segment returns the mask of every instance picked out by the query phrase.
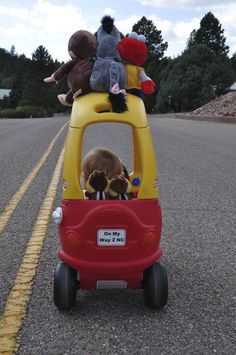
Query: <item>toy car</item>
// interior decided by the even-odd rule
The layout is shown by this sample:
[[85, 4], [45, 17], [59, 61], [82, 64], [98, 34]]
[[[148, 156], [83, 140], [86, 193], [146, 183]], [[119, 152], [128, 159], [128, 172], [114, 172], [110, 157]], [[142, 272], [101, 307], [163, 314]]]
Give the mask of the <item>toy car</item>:
[[[166, 269], [158, 261], [162, 254], [160, 246], [162, 223], [161, 209], [158, 199], [157, 172], [155, 156], [150, 129], [142, 100], [134, 95], [129, 94], [127, 98], [128, 111], [121, 113], [113, 113], [105, 93], [91, 93], [76, 100], [73, 105], [64, 157], [62, 203], [53, 214], [53, 219], [59, 226], [60, 243], [59, 257], [61, 261], [57, 264], [54, 274], [54, 303], [61, 310], [69, 310], [76, 302], [77, 289], [122, 288], [138, 289], [143, 288], [144, 298], [149, 307], [159, 309], [167, 303], [168, 293], [168, 282]], [[115, 122], [126, 124], [132, 127], [133, 143], [133, 171], [130, 175], [130, 182], [137, 197], [130, 200], [85, 200], [80, 181], [81, 172], [83, 132], [89, 124]]]

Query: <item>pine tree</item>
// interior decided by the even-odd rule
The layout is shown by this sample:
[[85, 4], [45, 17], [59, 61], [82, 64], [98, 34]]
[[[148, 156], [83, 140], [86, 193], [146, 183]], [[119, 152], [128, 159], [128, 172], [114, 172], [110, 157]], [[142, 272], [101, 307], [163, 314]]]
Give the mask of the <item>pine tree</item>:
[[195, 44], [196, 44], [196, 39], [195, 41], [196, 35], [196, 30], [194, 29], [190, 34], [190, 36], [187, 42], [187, 46], [188, 48]]
[[24, 79], [22, 70], [20, 70], [17, 74], [12, 86], [12, 89], [9, 96], [9, 107], [12, 108], [16, 108], [22, 98], [23, 93], [24, 89]]
[[191, 31], [190, 37], [187, 44], [188, 48], [196, 44], [206, 44], [213, 54], [223, 56], [227, 56], [229, 51], [229, 47], [225, 44], [226, 40], [224, 34], [224, 30], [216, 17], [209, 11], [202, 19], [200, 23], [200, 29]]
[[168, 43], [166, 42], [163, 43], [163, 38], [161, 34], [161, 31], [157, 30], [157, 29], [152, 21], [143, 16], [137, 23], [133, 25], [132, 31], [134, 31], [138, 33], [139, 34], [143, 34], [146, 38], [146, 44], [148, 48], [148, 61], [153, 58], [160, 60], [163, 56], [168, 46]]
[[53, 60], [47, 50], [43, 46], [39, 46], [33, 54], [32, 56], [32, 60], [29, 65], [25, 76], [23, 98], [21, 101], [21, 105], [26, 106], [24, 105], [36, 106], [48, 109], [53, 106], [53, 102], [55, 102], [55, 88], [50, 85], [45, 85], [43, 79], [49, 76], [53, 71], [54, 65]]
[[236, 79], [236, 53], [234, 53], [230, 59], [230, 62], [233, 70], [235, 74], [235, 81]]
[[10, 54], [13, 56], [16, 55], [16, 49], [14, 45], [12, 45], [10, 50]]
[[159, 72], [158, 67], [161, 62], [165, 52], [168, 46], [168, 42], [163, 42], [163, 38], [161, 34], [161, 31], [157, 30], [157, 29], [152, 21], [143, 16], [137, 23], [133, 25], [132, 31], [134, 31], [139, 34], [143, 34], [146, 38], [146, 44], [148, 48], [148, 57], [146, 61], [143, 65], [148, 76], [152, 78], [156, 84], [155, 90], [153, 94], [149, 95], [145, 95], [144, 101], [146, 110], [148, 112], [153, 112], [156, 102], [156, 98], [159, 84], [158, 80], [158, 76]]

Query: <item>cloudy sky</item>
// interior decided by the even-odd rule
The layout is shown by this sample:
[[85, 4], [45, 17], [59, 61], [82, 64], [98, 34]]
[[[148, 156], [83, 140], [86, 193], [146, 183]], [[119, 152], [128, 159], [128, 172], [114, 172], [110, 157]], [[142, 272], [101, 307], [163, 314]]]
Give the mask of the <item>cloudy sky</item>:
[[131, 31], [133, 26], [143, 15], [153, 21], [158, 30], [162, 31], [163, 40], [168, 42], [169, 46], [165, 54], [172, 57], [176, 56], [183, 51], [191, 31], [199, 28], [200, 19], [210, 10], [220, 22], [225, 32], [231, 55], [236, 52], [236, 0], [119, 0], [115, 1], [101, 0], [24, 0], [18, 1], [0, 0], [0, 47], [10, 50], [13, 44], [18, 54], [24, 53], [29, 58], [39, 45], [45, 46], [53, 58], [60, 61], [69, 59], [67, 51], [67, 42], [72, 33], [80, 29], [85, 29], [94, 33], [100, 25], [100, 20], [104, 14], [109, 14], [115, 19], [115, 23], [119, 30], [125, 34]]

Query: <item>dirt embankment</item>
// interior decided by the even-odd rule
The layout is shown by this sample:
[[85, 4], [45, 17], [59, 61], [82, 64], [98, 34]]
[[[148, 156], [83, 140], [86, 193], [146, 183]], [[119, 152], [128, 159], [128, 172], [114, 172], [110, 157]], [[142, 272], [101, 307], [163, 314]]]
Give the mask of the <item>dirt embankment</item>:
[[230, 92], [217, 98], [209, 102], [203, 106], [187, 114], [176, 114], [177, 117], [187, 118], [199, 120], [210, 120], [215, 121], [232, 123], [236, 123], [236, 92]]
[[197, 109], [190, 113], [190, 114], [203, 116], [222, 116], [227, 118], [229, 116], [235, 116], [236, 118], [236, 92], [230, 92], [217, 98], [209, 102], [203, 106]]

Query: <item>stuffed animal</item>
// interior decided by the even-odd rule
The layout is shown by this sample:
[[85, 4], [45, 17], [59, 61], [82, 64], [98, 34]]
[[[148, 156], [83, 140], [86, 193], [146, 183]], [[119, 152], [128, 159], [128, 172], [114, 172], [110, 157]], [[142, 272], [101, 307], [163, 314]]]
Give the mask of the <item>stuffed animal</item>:
[[111, 179], [109, 186], [108, 195], [109, 193], [109, 199], [120, 200], [128, 200], [133, 198], [134, 197], [134, 193], [131, 190], [131, 185], [128, 179], [121, 175]]
[[125, 89], [126, 83], [126, 76], [124, 67], [121, 61], [120, 55], [117, 48], [117, 44], [121, 39], [121, 34], [114, 25], [114, 20], [109, 16], [103, 16], [101, 23], [102, 23], [95, 35], [97, 38], [98, 44], [96, 54], [96, 62], [95, 62], [90, 80], [90, 86], [93, 91], [104, 92], [109, 92], [109, 100], [111, 103], [113, 112], [123, 112], [127, 110], [127, 106], [125, 101], [126, 97], [126, 93]]
[[110, 182], [104, 171], [94, 170], [90, 175], [85, 185], [85, 195], [88, 199], [95, 200], [104, 200], [108, 199], [117, 200], [128, 200], [133, 198], [134, 194], [131, 190], [131, 185], [128, 179], [122, 175], [112, 178]]
[[99, 172], [101, 171], [94, 170], [90, 175], [87, 182], [86, 181], [85, 188], [86, 188], [85, 195], [88, 199], [97, 200], [103, 200], [108, 199], [108, 193], [109, 181], [104, 171]]
[[147, 47], [145, 43], [146, 39], [144, 35], [139, 35], [135, 32], [131, 32], [131, 34], [127, 37], [122, 39], [118, 44], [118, 49], [125, 66], [127, 75], [127, 83], [126, 88], [128, 93], [129, 92], [142, 97], [141, 89], [145, 94], [152, 94], [154, 91], [155, 83], [145, 74], [144, 68], [139, 66], [143, 64], [147, 57], [148, 53]]
[[95, 36], [89, 32], [84, 30], [79, 30], [72, 35], [69, 40], [68, 45], [68, 50], [69, 54], [72, 59], [64, 64], [55, 72], [49, 77], [43, 80], [48, 83], [52, 82], [56, 82], [61, 79], [68, 74], [67, 80], [70, 90], [65, 94], [58, 95], [59, 101], [65, 106], [72, 106], [74, 99], [80, 95], [84, 95], [91, 91], [89, 83], [90, 78], [92, 71], [93, 66], [95, 59], [97, 45], [97, 41]]

